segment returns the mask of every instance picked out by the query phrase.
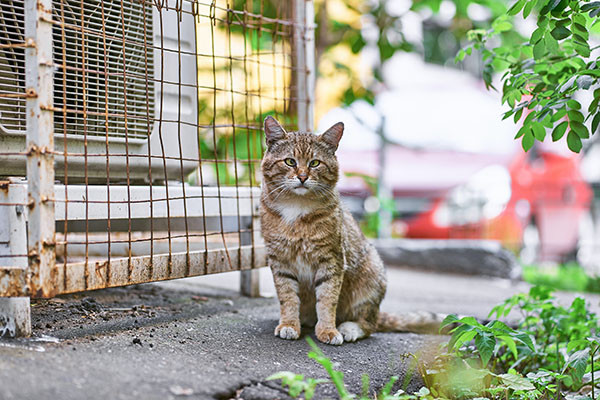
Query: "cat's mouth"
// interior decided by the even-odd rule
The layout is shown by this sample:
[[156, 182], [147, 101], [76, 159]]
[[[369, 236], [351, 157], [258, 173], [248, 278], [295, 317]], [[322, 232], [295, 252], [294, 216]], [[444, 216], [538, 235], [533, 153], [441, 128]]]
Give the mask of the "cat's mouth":
[[296, 194], [303, 195], [307, 193], [309, 189], [306, 186], [302, 185], [297, 185], [293, 190], [294, 193]]

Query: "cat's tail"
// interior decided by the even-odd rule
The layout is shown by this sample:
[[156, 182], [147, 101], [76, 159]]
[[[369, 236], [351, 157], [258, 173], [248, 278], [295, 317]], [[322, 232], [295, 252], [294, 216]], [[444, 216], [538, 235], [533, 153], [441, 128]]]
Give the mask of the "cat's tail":
[[[424, 333], [432, 334], [447, 333], [447, 329], [440, 333], [441, 324], [446, 316], [445, 314], [434, 313], [430, 312], [412, 312], [396, 315], [383, 312], [379, 312], [376, 331], [379, 332], [401, 332]], [[453, 327], [447, 327], [451, 329]]]

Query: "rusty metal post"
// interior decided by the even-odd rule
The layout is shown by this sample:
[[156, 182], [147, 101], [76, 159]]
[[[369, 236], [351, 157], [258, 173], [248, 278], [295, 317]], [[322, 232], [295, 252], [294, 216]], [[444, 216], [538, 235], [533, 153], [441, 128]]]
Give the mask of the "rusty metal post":
[[260, 279], [260, 272], [256, 267], [265, 265], [256, 265], [261, 263], [256, 258], [256, 249], [264, 245], [264, 242], [261, 235], [258, 199], [253, 199], [255, 204], [253, 204], [253, 212], [251, 224], [253, 238], [252, 239], [253, 250], [252, 267], [254, 269], [241, 271], [240, 282], [240, 290], [242, 295], [250, 297], [260, 297], [260, 287], [259, 283]]
[[[0, 186], [0, 203], [11, 204], [0, 206], [0, 246], [0, 260], [4, 268], [19, 269], [27, 270], [27, 260], [25, 256], [27, 252], [26, 219], [24, 205], [25, 197], [25, 188], [23, 184], [17, 185], [13, 184], [9, 181], [1, 181]], [[0, 297], [0, 337], [31, 336], [30, 301], [29, 297]], [[13, 287], [14, 292], [27, 292], [27, 287]], [[14, 281], [10, 284], [17, 286], [19, 282]], [[21, 282], [22, 286], [26, 286], [26, 282]]]
[[28, 192], [28, 239], [29, 279], [32, 297], [51, 297], [56, 291], [57, 270], [55, 264], [54, 176], [54, 152], [53, 93], [52, 26], [52, 0], [27, 0], [25, 10], [25, 35], [28, 46], [25, 53], [27, 102], [26, 106], [27, 124], [27, 170]]
[[295, 63], [294, 67], [296, 70], [296, 92], [295, 94], [297, 107], [298, 129], [302, 131], [314, 131], [314, 101], [315, 79], [316, 74], [315, 65], [314, 6], [312, 0], [294, 0], [294, 39]]
[[260, 297], [259, 273], [259, 269], [254, 269], [248, 270], [241, 271], [240, 282], [240, 291], [243, 296], [252, 297]]

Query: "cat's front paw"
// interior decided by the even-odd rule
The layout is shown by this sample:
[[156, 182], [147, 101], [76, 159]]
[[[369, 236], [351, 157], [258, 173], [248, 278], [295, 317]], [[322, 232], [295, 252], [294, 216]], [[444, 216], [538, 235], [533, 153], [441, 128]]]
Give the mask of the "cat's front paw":
[[338, 330], [334, 328], [321, 328], [317, 327], [316, 331], [315, 331], [317, 339], [322, 342], [327, 344], [334, 345], [341, 345], [344, 341], [342, 334]]
[[295, 340], [299, 338], [300, 334], [300, 326], [290, 324], [280, 323], [276, 328], [274, 334], [279, 337], [283, 339], [291, 340]]

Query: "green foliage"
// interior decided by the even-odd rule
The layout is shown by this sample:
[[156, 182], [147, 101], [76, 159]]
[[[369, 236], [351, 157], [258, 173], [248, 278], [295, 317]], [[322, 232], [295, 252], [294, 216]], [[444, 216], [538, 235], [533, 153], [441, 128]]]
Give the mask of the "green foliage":
[[[485, 66], [483, 76], [487, 87], [492, 87], [492, 72], [502, 72], [502, 102], [509, 107], [503, 118], [513, 117], [515, 123], [522, 121], [522, 127], [515, 137], [521, 140], [523, 150], [528, 151], [536, 141], [543, 141], [548, 130], [554, 142], [565, 136], [569, 149], [579, 153], [583, 146], [582, 140], [588, 139], [597, 129], [600, 122], [600, 89], [593, 90], [593, 99], [585, 107], [576, 99], [578, 92], [592, 90], [597, 85], [600, 74], [596, 57], [591, 53], [599, 47], [590, 48], [590, 33], [599, 26], [600, 3], [575, 0], [516, 0], [504, 16], [497, 17], [489, 30], [474, 30], [469, 32], [470, 44], [459, 52], [456, 59], [461, 60], [475, 50], [481, 53]], [[495, 36], [514, 29], [511, 20], [520, 14], [525, 18], [535, 15], [537, 28], [533, 31], [528, 39], [520, 43], [502, 42], [499, 46]]]
[[[489, 317], [503, 318], [514, 312], [521, 314], [521, 319], [517, 326], [511, 327], [498, 320], [492, 320], [484, 324], [472, 317], [447, 316], [441, 327], [452, 327], [450, 339], [439, 354], [431, 360], [419, 360], [415, 355], [406, 355], [417, 361], [410, 368], [404, 380], [404, 388], [409, 384], [412, 368], [417, 369], [426, 385], [414, 394], [408, 394], [402, 389], [392, 395], [393, 387], [398, 378], [393, 376], [377, 395], [369, 398], [369, 378], [363, 375], [363, 388], [360, 396], [350, 393], [344, 383], [344, 377], [311, 339], [307, 339], [312, 349], [308, 355], [324, 367], [337, 390], [340, 399], [428, 400], [433, 399], [504, 399], [529, 400], [559, 398], [573, 398], [590, 399], [577, 395], [585, 385], [591, 385], [591, 399], [595, 399], [595, 389], [600, 339], [598, 331], [598, 317], [586, 307], [585, 299], [577, 298], [566, 308], [558, 304], [548, 288], [536, 286], [527, 294], [517, 294], [492, 309]], [[290, 388], [290, 394], [296, 397], [304, 391], [307, 399], [313, 397], [315, 384], [324, 382], [286, 372], [274, 375], [272, 379], [282, 379], [282, 383]]]
[[304, 399], [309, 400], [313, 398], [316, 387], [318, 384], [327, 382], [327, 380], [322, 379], [304, 378], [304, 375], [299, 374], [295, 374], [291, 372], [277, 372], [266, 379], [269, 380], [281, 380], [283, 386], [287, 386], [289, 395], [295, 398], [304, 392]]
[[518, 312], [521, 316], [519, 324], [512, 328], [497, 319], [484, 324], [471, 317], [459, 318], [453, 315], [447, 316], [442, 326], [453, 326], [450, 339], [446, 347], [447, 351], [437, 356], [434, 361], [425, 367], [424, 380], [428, 388], [436, 397], [453, 399], [471, 398], [475, 397], [524, 399], [555, 398], [558, 394], [577, 393], [590, 379], [594, 385], [594, 358], [598, 349], [598, 341], [595, 341], [598, 324], [598, 317], [588, 310], [583, 298], [576, 298], [568, 308], [561, 307], [552, 296], [550, 289], [538, 286], [532, 288], [528, 294], [517, 294], [491, 310], [490, 316], [498, 318], [506, 317], [512, 312]]
[[600, 293], [600, 277], [592, 277], [588, 276], [583, 268], [575, 263], [569, 263], [563, 265], [544, 267], [533, 265], [523, 267], [523, 280], [534, 285], [542, 285], [550, 287], [557, 290], [563, 290], [581, 292]]
[[305, 398], [309, 400], [313, 397], [316, 385], [323, 383], [333, 383], [341, 400], [348, 400], [352, 399], [365, 400], [373, 399], [382, 400], [403, 400], [432, 399], [427, 388], [422, 388], [420, 392], [414, 395], [408, 395], [402, 390], [396, 393], [392, 394], [393, 387], [399, 378], [393, 375], [377, 395], [373, 397], [369, 397], [369, 379], [367, 375], [363, 375], [362, 380], [362, 392], [360, 396], [349, 392], [344, 382], [344, 373], [336, 369], [333, 363], [316, 344], [311, 338], [306, 338], [307, 341], [312, 350], [308, 354], [309, 357], [317, 362], [324, 368], [330, 379], [318, 379], [306, 378], [302, 375], [289, 372], [279, 372], [269, 377], [268, 380], [274, 380], [281, 379], [283, 385], [288, 387], [289, 394], [293, 397], [297, 397], [303, 393]]

